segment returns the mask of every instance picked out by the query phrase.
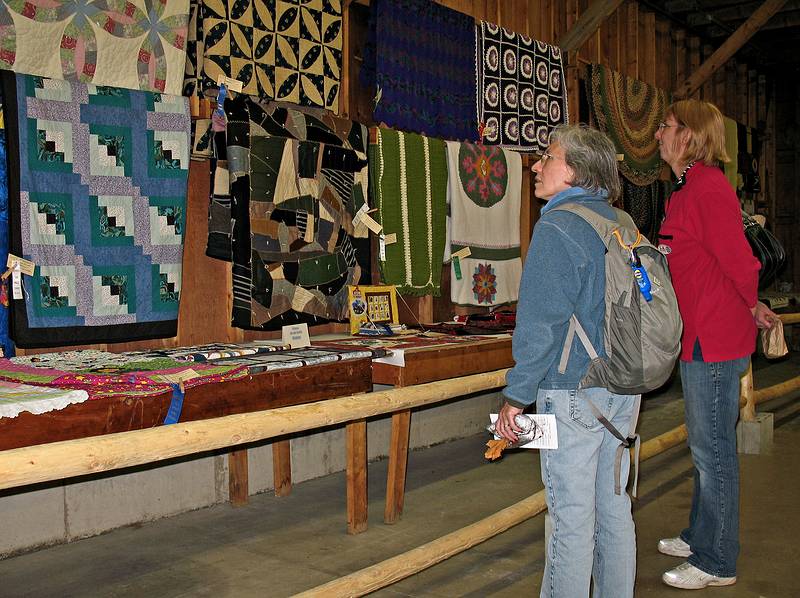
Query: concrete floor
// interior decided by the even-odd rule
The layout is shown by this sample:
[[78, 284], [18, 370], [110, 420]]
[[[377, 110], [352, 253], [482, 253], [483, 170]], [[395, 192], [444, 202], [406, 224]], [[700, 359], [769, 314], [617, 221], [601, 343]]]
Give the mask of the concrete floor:
[[[370, 464], [370, 529], [357, 537], [345, 535], [344, 473], [298, 484], [290, 497], [277, 498], [269, 494], [254, 495], [246, 507], [217, 506], [0, 561], [0, 596], [148, 596], [169, 597], [198, 596], [288, 596], [381, 561], [472, 523], [541, 489], [537, 451], [517, 451], [494, 463], [486, 463], [482, 456], [486, 436], [481, 435], [411, 453], [404, 517], [392, 527], [382, 523], [386, 461]], [[800, 491], [800, 402], [797, 395], [761, 406], [775, 415], [774, 446], [771, 454], [741, 456], [741, 552], [738, 583], [733, 587], [705, 589], [703, 597], [799, 597], [800, 525], [796, 504]], [[543, 565], [544, 518], [540, 515], [472, 549], [373, 594], [386, 597], [537, 596]], [[661, 555], [654, 549], [658, 538], [676, 534], [686, 523], [692, 489], [689, 451], [682, 445], [641, 464], [639, 498], [634, 507], [638, 547], [637, 596], [672, 597], [682, 592], [662, 585], [660, 574], [681, 560]], [[681, 423], [683, 414], [677, 384], [645, 401], [639, 429], [644, 441]], [[800, 359], [796, 353], [792, 359], [775, 364], [757, 363], [756, 387], [770, 385], [800, 374]]]

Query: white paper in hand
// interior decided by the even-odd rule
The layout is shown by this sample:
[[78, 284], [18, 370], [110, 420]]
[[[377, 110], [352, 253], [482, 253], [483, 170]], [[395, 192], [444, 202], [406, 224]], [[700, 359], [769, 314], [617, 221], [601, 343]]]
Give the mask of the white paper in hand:
[[[545, 449], [558, 449], [556, 420], [554, 414], [525, 414], [525, 417], [530, 418], [534, 425], [532, 432], [533, 440], [516, 448]], [[499, 416], [497, 414], [490, 414], [490, 420], [493, 425]], [[501, 438], [495, 434], [495, 439]]]

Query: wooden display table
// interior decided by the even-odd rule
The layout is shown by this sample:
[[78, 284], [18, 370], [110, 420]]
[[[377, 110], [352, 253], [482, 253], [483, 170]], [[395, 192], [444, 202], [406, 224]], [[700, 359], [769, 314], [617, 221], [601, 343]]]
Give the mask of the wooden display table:
[[[461, 337], [456, 344], [446, 338], [427, 340], [425, 345], [402, 349], [404, 366], [383, 363], [379, 360], [373, 361], [372, 378], [373, 383], [404, 387], [512, 367], [514, 363], [511, 352], [511, 335], [500, 335], [496, 337], [483, 337], [477, 338]], [[384, 514], [384, 523], [394, 524], [402, 514], [407, 466], [411, 413], [410, 409], [392, 413], [391, 437], [389, 455], [386, 500]], [[369, 341], [346, 339], [324, 341], [316, 344], [337, 348], [352, 347], [352, 343]], [[363, 438], [353, 437], [352, 442], [358, 444], [366, 453], [366, 426], [363, 427]], [[387, 349], [395, 351], [391, 343], [403, 343], [404, 336], [386, 338]], [[362, 482], [366, 497], [366, 472]], [[348, 455], [351, 449], [351, 438], [348, 433]], [[350, 472], [348, 468], [348, 484], [350, 480]], [[366, 514], [364, 521], [366, 530]], [[365, 513], [366, 503], [363, 507]]]
[[[201, 385], [186, 389], [180, 420], [185, 422], [301, 404], [370, 391], [372, 387], [370, 358], [361, 358], [265, 372], [226, 382]], [[63, 409], [36, 415], [25, 412], [13, 418], [0, 418], [0, 450], [147, 428], [161, 425], [170, 406], [171, 393], [143, 398], [121, 397], [95, 399], [67, 406]], [[347, 499], [348, 509], [348, 532], [356, 533], [366, 528], [366, 477], [362, 481], [357, 472], [366, 470], [366, 451], [355, 443], [363, 434], [365, 446], [365, 421], [347, 423], [348, 453]], [[229, 453], [230, 500], [235, 505], [245, 504], [248, 498], [247, 448], [242, 448]], [[288, 438], [273, 441], [274, 482], [276, 495], [287, 495], [291, 489], [291, 467]], [[350, 469], [357, 473], [351, 476]]]
[[[443, 345], [404, 350], [404, 367], [379, 363], [373, 363], [373, 382], [402, 387], [513, 367], [514, 363], [511, 352], [511, 337], [507, 336], [502, 338], [451, 345]], [[392, 420], [384, 520], [388, 524], [394, 524], [402, 515], [407, 467], [411, 414], [411, 410], [403, 410], [392, 414]]]

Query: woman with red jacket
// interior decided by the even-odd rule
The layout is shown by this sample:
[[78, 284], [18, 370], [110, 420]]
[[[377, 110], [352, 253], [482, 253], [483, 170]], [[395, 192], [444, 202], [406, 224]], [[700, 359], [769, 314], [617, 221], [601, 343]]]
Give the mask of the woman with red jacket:
[[682, 100], [671, 105], [656, 134], [661, 156], [679, 179], [666, 206], [666, 216], [659, 233], [659, 248], [667, 257], [684, 325], [680, 366], [689, 444], [694, 465], [694, 490], [688, 527], [677, 537], [659, 541], [659, 552], [688, 559], [662, 576], [666, 584], [688, 590], [736, 583], [736, 563], [739, 551], [738, 512], [739, 478], [735, 428], [739, 410], [739, 383], [754, 350], [757, 328], [769, 328], [777, 316], [756, 299], [759, 265], [745, 238], [738, 198], [717, 164], [727, 161], [723, 117], [713, 104], [696, 100]]

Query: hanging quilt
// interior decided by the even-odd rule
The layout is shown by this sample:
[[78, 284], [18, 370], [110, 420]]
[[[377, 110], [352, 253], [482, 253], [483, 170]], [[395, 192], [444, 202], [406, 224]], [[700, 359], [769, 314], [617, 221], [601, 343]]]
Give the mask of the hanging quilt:
[[189, 17], [189, 0], [117, 0], [71, 1], [63, 0], [41, 1], [4, 0], [0, 5], [0, 68], [24, 73], [89, 84], [180, 94], [182, 88], [186, 58], [187, 25]]
[[377, 143], [370, 147], [371, 180], [378, 222], [383, 226], [383, 236], [394, 235], [396, 242], [386, 242], [381, 252], [380, 264], [383, 283], [397, 285], [398, 292], [416, 295], [439, 295], [441, 291], [441, 273], [445, 241], [447, 169], [444, 141], [409, 133], [380, 128], [377, 133]]
[[725, 147], [729, 160], [723, 166], [723, 170], [727, 179], [735, 191], [738, 187], [738, 178], [739, 174], [738, 165], [738, 126], [735, 120], [723, 116], [725, 131]]
[[660, 89], [597, 64], [593, 64], [588, 67], [587, 85], [590, 105], [597, 127], [613, 141], [618, 152], [624, 155], [623, 161], [619, 163], [620, 172], [636, 185], [648, 185], [657, 179], [663, 166], [655, 136], [659, 123], [663, 120], [669, 101], [668, 95]]
[[242, 81], [244, 94], [309, 106], [323, 107], [337, 113], [342, 59], [342, 11], [340, 0], [203, 0], [200, 4], [189, 57], [197, 62], [186, 68], [187, 79], [185, 89], [190, 92], [194, 89], [200, 94], [217, 87], [217, 79], [221, 75]]
[[449, 175], [447, 194], [450, 210], [449, 248], [451, 256], [469, 247], [470, 256], [451, 259], [451, 301], [456, 304], [492, 307], [517, 301], [522, 269], [520, 249], [520, 219], [522, 166], [520, 154], [492, 146], [447, 142], [447, 164]]
[[629, 213], [640, 232], [652, 242], [658, 239], [658, 231], [664, 216], [665, 203], [672, 190], [672, 185], [670, 181], [657, 180], [647, 185], [639, 186], [622, 177], [622, 208]]
[[[7, 262], [9, 243], [8, 194], [8, 175], [7, 164], [6, 135], [4, 121], [3, 94], [0, 86], [0, 266], [4, 267]], [[0, 280], [0, 349], [3, 357], [11, 357], [15, 354], [14, 346], [9, 337], [9, 279]]]
[[417, 132], [433, 137], [456, 140], [477, 140], [478, 132], [474, 109], [476, 98], [475, 71], [473, 65], [475, 54], [475, 23], [472, 17], [429, 0], [377, 0], [370, 3], [369, 38], [362, 66], [362, 80], [366, 86], [376, 88], [377, 101], [374, 112], [374, 120], [398, 129]]
[[[237, 134], [244, 131], [247, 122], [247, 134], [295, 139], [302, 141], [311, 141], [353, 150], [366, 156], [367, 128], [353, 121], [333, 116], [330, 112], [322, 109], [288, 107], [275, 102], [262, 101], [240, 94], [236, 99], [225, 101], [230, 126], [230, 119], [237, 120], [232, 126]], [[226, 261], [232, 261], [231, 240], [233, 222], [231, 216], [230, 176], [228, 168], [225, 132], [219, 132], [214, 135], [213, 148], [215, 157], [211, 165], [211, 194], [209, 206], [209, 230], [206, 254], [210, 257]], [[362, 182], [352, 191], [357, 195], [366, 196], [367, 169], [365, 169], [356, 177]], [[242, 157], [241, 143], [233, 150], [234, 162]], [[240, 198], [250, 191], [238, 185]], [[362, 225], [357, 236], [364, 236]]]
[[189, 119], [187, 98], [5, 73], [2, 77], [6, 101], [10, 164], [9, 179], [12, 251], [37, 265], [33, 277], [23, 276], [24, 299], [13, 301], [13, 338], [20, 347], [36, 347], [113, 342], [175, 336], [181, 284], [182, 255], [189, 156]]
[[312, 324], [345, 319], [348, 313], [347, 286], [367, 282], [369, 277], [368, 233], [365, 225], [353, 219], [366, 204], [367, 164], [365, 147], [366, 129], [348, 120], [339, 124], [349, 123], [348, 143], [359, 145], [359, 151], [337, 144], [309, 140], [321, 131], [316, 125], [304, 128], [308, 140], [265, 136], [265, 128], [274, 118], [263, 119], [265, 111], [254, 110], [251, 118], [252, 104], [244, 101], [225, 102], [228, 119], [227, 140], [227, 159], [231, 179], [233, 282], [233, 326], [251, 329], [274, 330], [288, 324], [303, 322]]
[[477, 44], [476, 65], [478, 97], [477, 102], [478, 121], [484, 126], [484, 143], [540, 153], [548, 147], [550, 131], [556, 126], [569, 123], [566, 88], [560, 48], [509, 31], [494, 24], [482, 21], [476, 28]]

